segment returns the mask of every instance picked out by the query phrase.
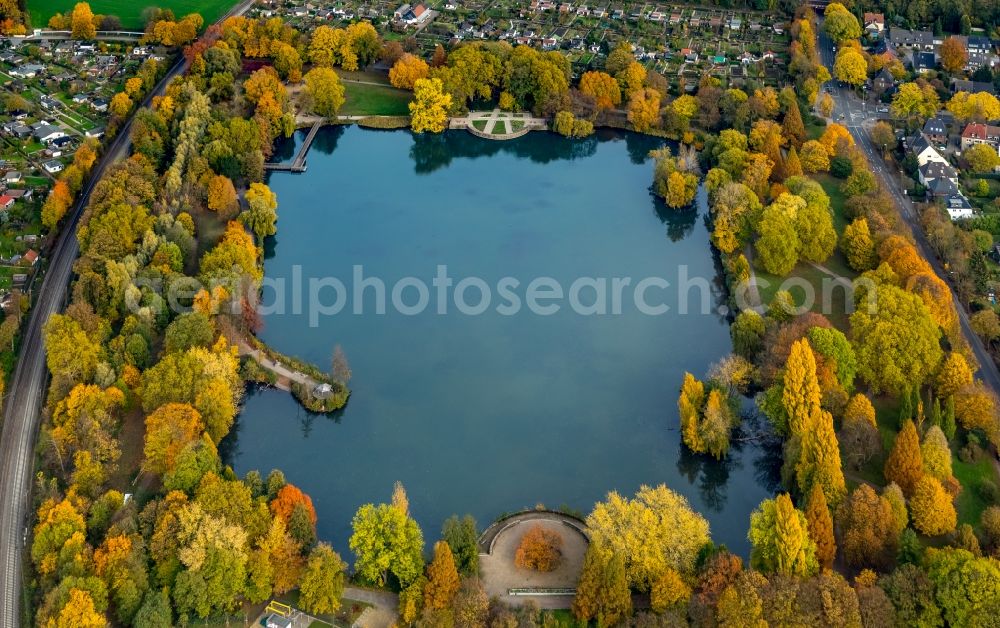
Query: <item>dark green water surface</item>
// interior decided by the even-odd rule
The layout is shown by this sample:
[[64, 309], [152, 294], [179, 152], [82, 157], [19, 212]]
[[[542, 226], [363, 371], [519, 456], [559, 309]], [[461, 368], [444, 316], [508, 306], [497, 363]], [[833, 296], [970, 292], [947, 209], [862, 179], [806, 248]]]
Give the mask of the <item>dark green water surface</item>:
[[[411, 510], [431, 542], [450, 513], [472, 513], [483, 526], [501, 513], [541, 504], [586, 512], [611, 489], [630, 495], [642, 484], [664, 483], [683, 494], [710, 520], [714, 539], [745, 555], [750, 511], [775, 488], [772, 456], [748, 443], [721, 463], [688, 453], [680, 444], [676, 398], [685, 369], [702, 378], [709, 365], [731, 351], [727, 323], [717, 309], [724, 300], [704, 221], [704, 197], [699, 195], [699, 211], [671, 212], [649, 193], [653, 164], [645, 155], [660, 143], [638, 135], [603, 134], [578, 142], [539, 132], [502, 144], [455, 132], [430, 137], [339, 127], [323, 129], [311, 149], [306, 174], [272, 174], [268, 183], [279, 198], [278, 235], [266, 244], [266, 276], [290, 281], [300, 265], [305, 303], [300, 314], [292, 313], [290, 284], [285, 293], [286, 313], [265, 315], [261, 338], [281, 351], [328, 368], [333, 345], [342, 344], [353, 368], [352, 396], [345, 410], [333, 417], [309, 415], [287, 393], [271, 390], [251, 392], [223, 452], [236, 471], [282, 469], [288, 479], [311, 495], [319, 515], [318, 534], [345, 552], [352, 514], [362, 503], [388, 500], [395, 479], [406, 484]], [[583, 315], [572, 312], [565, 298], [555, 315], [498, 313], [497, 281], [508, 276], [521, 281], [514, 291], [523, 301], [529, 281], [547, 275], [568, 288], [577, 277], [633, 278], [660, 276], [674, 285], [648, 289], [647, 302], [671, 306], [668, 314], [640, 314], [626, 288], [620, 315]], [[364, 314], [353, 315], [352, 274], [354, 265], [391, 286], [407, 275], [421, 279], [431, 288], [428, 311], [411, 317], [392, 310], [390, 293], [385, 315], [374, 313], [374, 290], [364, 294]], [[476, 276], [492, 287], [493, 301], [485, 313], [473, 316], [457, 312], [449, 290], [448, 314], [437, 314], [437, 294], [431, 283], [440, 264], [454, 281]], [[309, 326], [308, 278], [330, 276], [343, 281], [349, 294], [345, 310]], [[699, 288], [689, 290], [690, 314], [679, 314], [677, 282], [682, 268], [709, 284], [710, 312], [702, 314]], [[277, 158], [290, 159], [303, 135], [279, 147]], [[418, 301], [415, 288], [402, 292], [408, 306]], [[468, 304], [480, 301], [477, 288], [465, 291]], [[593, 303], [594, 290], [582, 290], [580, 302]], [[269, 288], [264, 295], [265, 306], [276, 298]], [[324, 304], [334, 300], [330, 289], [323, 293]]]

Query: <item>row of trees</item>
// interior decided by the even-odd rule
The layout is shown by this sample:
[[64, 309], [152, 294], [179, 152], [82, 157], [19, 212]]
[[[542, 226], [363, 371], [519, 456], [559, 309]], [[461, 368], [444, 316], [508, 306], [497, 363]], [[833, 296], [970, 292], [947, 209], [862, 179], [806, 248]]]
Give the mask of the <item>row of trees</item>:
[[[260, 180], [264, 155], [289, 117], [286, 93], [274, 70], [267, 67], [238, 82], [239, 54], [224, 40], [209, 33], [212, 43], [196, 46], [190, 75], [175, 79], [150, 107], [137, 113], [131, 134], [136, 153], [110, 168], [94, 188], [77, 234], [81, 253], [69, 308], [49, 320], [44, 329], [47, 363], [52, 376], [46, 422], [42, 431], [38, 508], [30, 552], [40, 586], [34, 592], [39, 625], [101, 625], [172, 626], [199, 617], [231, 612], [247, 601], [256, 603], [298, 587], [301, 606], [315, 614], [338, 610], [347, 566], [329, 546], [315, 541], [316, 514], [309, 497], [274, 471], [265, 480], [254, 471], [239, 479], [220, 460], [217, 447], [230, 429], [245, 385], [237, 344], [258, 325], [252, 306], [262, 274], [262, 241], [275, 233], [277, 198]], [[124, 458], [118, 436], [135, 428], [142, 434], [141, 470], [159, 490], [138, 504], [121, 493], [139, 470], [133, 457]], [[177, 312], [161, 288], [197, 278], [204, 287], [180, 303], [191, 311]], [[196, 224], [217, 226], [216, 236], [200, 232]], [[138, 99], [142, 93], [126, 84], [126, 92]], [[60, 183], [70, 189], [69, 168]], [[236, 188], [245, 188], [243, 206]]]

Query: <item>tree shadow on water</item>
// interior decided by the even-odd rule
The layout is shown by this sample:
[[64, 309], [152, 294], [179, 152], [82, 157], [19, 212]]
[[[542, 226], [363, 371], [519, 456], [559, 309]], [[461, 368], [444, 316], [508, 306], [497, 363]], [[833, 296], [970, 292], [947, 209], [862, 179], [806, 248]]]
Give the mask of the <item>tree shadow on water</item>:
[[731, 468], [740, 468], [741, 464], [736, 460], [732, 449], [723, 460], [717, 460], [710, 455], [693, 453], [685, 444], [680, 443], [677, 461], [677, 468], [680, 474], [685, 477], [690, 484], [696, 485], [702, 502], [707, 509], [714, 512], [721, 512], [727, 501], [727, 493]]
[[667, 236], [673, 243], [685, 238], [692, 232], [699, 213], [695, 204], [690, 207], [677, 209], [670, 208], [660, 197], [653, 192], [651, 187], [650, 193], [654, 200], [654, 212], [659, 220], [667, 227]]
[[528, 159], [535, 163], [547, 163], [559, 160], [570, 160], [588, 157], [594, 155], [601, 140], [597, 135], [582, 139], [567, 139], [548, 132], [533, 132], [514, 140], [496, 141], [476, 137], [465, 131], [453, 130], [438, 134], [413, 134], [414, 142], [410, 149], [410, 157], [414, 163], [415, 172], [419, 174], [429, 174], [448, 165], [456, 158], [474, 159], [492, 156], [502, 152], [511, 154], [520, 159]]
[[316, 151], [322, 154], [332, 154], [336, 148], [338, 142], [345, 132], [347, 125], [329, 125], [321, 128], [314, 139], [310, 151]]

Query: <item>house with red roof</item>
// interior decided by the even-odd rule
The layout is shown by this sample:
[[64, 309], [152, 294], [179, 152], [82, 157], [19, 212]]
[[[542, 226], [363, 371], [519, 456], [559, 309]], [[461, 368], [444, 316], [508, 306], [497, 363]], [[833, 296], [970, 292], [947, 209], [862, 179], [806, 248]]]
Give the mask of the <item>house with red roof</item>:
[[1000, 127], [979, 123], [969, 123], [963, 130], [961, 136], [961, 147], [963, 151], [976, 144], [986, 144], [996, 148], [1000, 147]]

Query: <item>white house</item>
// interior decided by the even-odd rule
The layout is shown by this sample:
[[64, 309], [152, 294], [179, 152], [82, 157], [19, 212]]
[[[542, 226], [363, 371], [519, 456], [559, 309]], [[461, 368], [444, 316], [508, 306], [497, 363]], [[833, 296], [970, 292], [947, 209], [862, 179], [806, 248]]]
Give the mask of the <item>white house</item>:
[[916, 158], [919, 166], [923, 166], [932, 162], [937, 162], [947, 165], [947, 161], [934, 147], [925, 135], [921, 134], [911, 141], [910, 149]]
[[945, 207], [949, 215], [952, 220], [961, 220], [973, 217], [973, 208], [967, 199], [962, 194], [954, 194], [946, 199]]
[[52, 159], [47, 161], [42, 164], [44, 169], [51, 174], [55, 174], [61, 172], [64, 168], [64, 164], [56, 159]]

